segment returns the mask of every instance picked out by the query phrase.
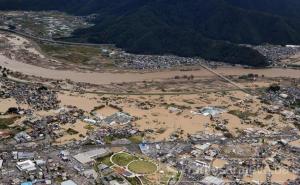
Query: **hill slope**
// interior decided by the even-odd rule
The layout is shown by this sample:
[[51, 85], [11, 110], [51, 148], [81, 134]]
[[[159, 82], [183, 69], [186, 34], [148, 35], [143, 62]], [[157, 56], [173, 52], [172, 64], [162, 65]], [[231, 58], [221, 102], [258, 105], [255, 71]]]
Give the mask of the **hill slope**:
[[59, 10], [74, 14], [83, 15], [94, 13], [100, 14], [95, 21], [95, 26], [87, 29], [77, 30], [72, 38], [65, 38], [71, 40], [100, 43], [113, 43], [131, 52], [149, 54], [174, 54], [182, 56], [200, 56], [206, 59], [224, 61], [230, 63], [248, 64], [254, 66], [263, 66], [267, 64], [266, 58], [252, 49], [240, 46], [237, 44], [260, 44], [266, 42], [276, 44], [300, 44], [300, 5], [297, 0], [183, 0], [81, 0], [0, 0], [0, 9], [5, 10]]

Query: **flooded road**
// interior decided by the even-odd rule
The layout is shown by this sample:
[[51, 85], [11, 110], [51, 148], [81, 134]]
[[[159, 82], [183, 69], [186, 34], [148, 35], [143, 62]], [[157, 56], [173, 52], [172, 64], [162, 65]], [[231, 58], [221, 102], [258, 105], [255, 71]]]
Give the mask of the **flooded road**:
[[[0, 56], [0, 65], [7, 68], [11, 70], [20, 72], [24, 74], [59, 80], [69, 79], [76, 82], [82, 82], [96, 84], [100, 85], [103, 84], [130, 82], [143, 81], [160, 80], [169, 78], [173, 78], [177, 75], [193, 75], [196, 77], [211, 77], [216, 75], [204, 69], [195, 71], [164, 71], [156, 72], [134, 73], [112, 73], [108, 72], [100, 73], [90, 72], [86, 73], [82, 72], [65, 70], [56, 70], [44, 68], [32, 65], [9, 59], [1, 54]], [[213, 70], [223, 75], [241, 75], [250, 73], [254, 73], [260, 75], [264, 75], [267, 77], [285, 77], [300, 78], [300, 70], [288, 69], [271, 68], [265, 69], [247, 69], [235, 67], [230, 68], [220, 68]]]

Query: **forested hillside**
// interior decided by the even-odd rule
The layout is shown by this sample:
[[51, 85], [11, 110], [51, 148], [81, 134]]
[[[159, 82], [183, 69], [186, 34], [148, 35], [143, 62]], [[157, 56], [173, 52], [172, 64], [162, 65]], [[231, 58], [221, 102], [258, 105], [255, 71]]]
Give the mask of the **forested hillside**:
[[240, 46], [237, 44], [259, 44], [263, 43], [284, 44], [300, 44], [300, 4], [298, 0], [0, 0], [0, 9], [5, 10], [58, 10], [79, 15], [85, 15], [95, 13], [100, 14], [95, 21], [95, 26], [81, 30], [77, 30], [72, 38], [65, 38], [63, 39], [88, 42], [103, 43], [113, 43], [129, 52], [149, 54], [174, 54], [182, 56], [200, 56], [207, 59], [216, 60], [232, 63], [246, 64], [254, 66], [263, 66], [267, 64], [266, 58], [257, 52], [249, 48]]

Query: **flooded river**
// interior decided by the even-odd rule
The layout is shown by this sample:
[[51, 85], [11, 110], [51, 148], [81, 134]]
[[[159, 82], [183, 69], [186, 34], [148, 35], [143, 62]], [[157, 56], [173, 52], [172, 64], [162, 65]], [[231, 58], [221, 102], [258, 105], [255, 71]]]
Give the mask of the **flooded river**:
[[[129, 82], [142, 81], [159, 80], [163, 79], [172, 78], [177, 75], [193, 75], [196, 77], [210, 77], [216, 75], [204, 69], [195, 71], [164, 71], [156, 72], [134, 73], [111, 73], [107, 72], [101, 73], [90, 72], [86, 73], [82, 72], [66, 70], [56, 70], [44, 68], [24, 63], [9, 59], [1, 54], [0, 56], [0, 65], [14, 71], [17, 71], [28, 75], [32, 75], [47, 78], [56, 79], [58, 80], [69, 79], [76, 82], [83, 82], [97, 84], [105, 84], [116, 83]], [[219, 68], [215, 70], [218, 73], [225, 75], [240, 75], [244, 74], [253, 73], [261, 75], [265, 75], [267, 77], [287, 77], [300, 78], [300, 70], [271, 68], [269, 69], [247, 69], [235, 67], [230, 68]]]

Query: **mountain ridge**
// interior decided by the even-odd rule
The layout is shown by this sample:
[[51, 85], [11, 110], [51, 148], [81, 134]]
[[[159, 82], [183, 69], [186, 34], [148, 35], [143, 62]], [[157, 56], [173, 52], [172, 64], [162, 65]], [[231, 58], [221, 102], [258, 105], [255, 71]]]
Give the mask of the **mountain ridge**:
[[209, 60], [213, 60], [226, 62], [234, 64], [244, 64], [252, 66], [264, 66], [268, 65], [267, 59], [255, 50], [239, 45], [242, 44], [261, 44], [265, 43], [278, 44], [300, 44], [300, 15], [297, 10], [300, 12], [300, 4], [295, 0], [275, 0], [187, 0], [114, 0], [112, 1], [104, 0], [0, 0], [0, 10], [56, 10], [78, 15], [84, 15], [95, 13], [99, 15], [94, 22], [95, 26], [88, 28], [74, 31], [73, 37], [62, 39], [72, 41], [80, 41], [96, 43], [110, 43], [115, 44], [120, 47], [129, 52], [144, 54], [173, 54], [181, 56], [199, 56]]

